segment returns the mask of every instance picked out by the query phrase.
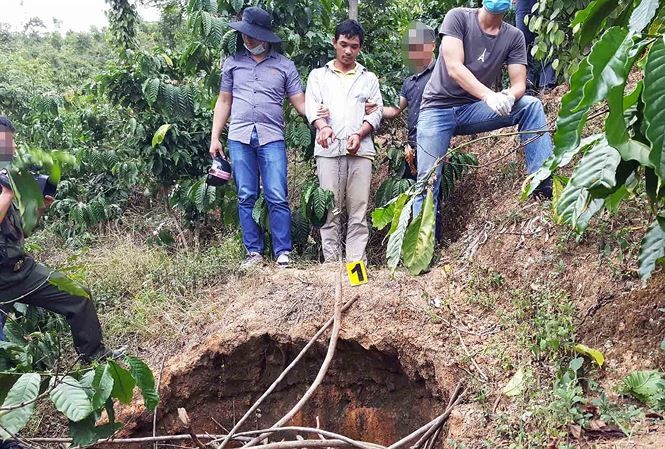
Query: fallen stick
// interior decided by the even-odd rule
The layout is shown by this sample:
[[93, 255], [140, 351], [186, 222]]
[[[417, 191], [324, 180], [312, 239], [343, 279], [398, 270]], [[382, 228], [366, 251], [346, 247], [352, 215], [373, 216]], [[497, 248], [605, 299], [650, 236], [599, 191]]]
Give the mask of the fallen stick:
[[[152, 436], [156, 438], [157, 415], [159, 402], [155, 407], [153, 415], [152, 432]], [[159, 392], [160, 385], [164, 367], [166, 355], [164, 355], [162, 360], [158, 377], [156, 387], [156, 391]], [[154, 449], [158, 449], [158, 445], [156, 441], [154, 444]]]
[[[272, 426], [271, 429], [279, 428], [289, 421], [302, 407], [310, 398], [322, 382], [332, 361], [335, 351], [341, 326], [341, 313], [342, 285], [341, 274], [339, 271], [336, 276], [335, 299], [335, 306], [334, 323], [326, 356], [314, 381], [296, 405]], [[263, 434], [258, 436], [242, 447], [250, 448], [264, 439], [269, 434]]]
[[[182, 434], [178, 435], [170, 435], [150, 437], [123, 438], [115, 439], [103, 439], [99, 440], [94, 444], [135, 444], [161, 442], [190, 441], [192, 440], [192, 436], [188, 434]], [[25, 440], [29, 442], [40, 443], [73, 443], [73, 438], [26, 438]], [[200, 440], [218, 440], [226, 437], [227, 435], [196, 434], [195, 436]], [[234, 440], [241, 441], [249, 441], [251, 438], [238, 436], [233, 438]]]
[[316, 447], [321, 447], [325, 448], [330, 447], [352, 447], [349, 443], [339, 440], [299, 440], [295, 441], [285, 441], [260, 445], [261, 449], [294, 449]]
[[451, 396], [448, 406], [444, 413], [415, 431], [389, 446], [388, 449], [397, 449], [402, 447], [411, 441], [419, 437], [428, 431], [430, 428], [441, 420], [445, 422], [452, 409], [462, 397], [464, 393], [461, 389], [461, 382], [460, 382]]
[[[464, 392], [460, 392], [457, 396], [454, 401], [455, 402], [450, 403], [445, 413], [434, 420], [429, 424], [431, 424], [429, 428], [422, 436], [415, 445], [412, 446], [411, 449], [418, 449], [437, 433], [443, 426], [447, 420], [454, 407], [460, 402], [463, 397]], [[458, 384], [458, 386], [456, 389], [456, 394], [461, 388], [461, 384]], [[451, 396], [451, 401], [452, 401], [454, 396]]]
[[[334, 322], [334, 316], [328, 320], [310, 340], [301, 351], [298, 355], [280, 375], [266, 391], [252, 406], [234, 426], [229, 432], [226, 439], [222, 443], [218, 449], [223, 449], [240, 427], [252, 414], [260, 405], [274, 390], [303, 357], [311, 347], [318, 339]], [[359, 297], [359, 295], [350, 300], [342, 307], [341, 312], [345, 312]]]
[[[331, 441], [323, 439], [326, 437], [336, 440], [344, 441], [345, 442], [352, 446], [363, 449], [385, 449], [385, 447], [377, 444], [355, 440], [340, 434], [316, 428], [296, 426], [288, 426], [284, 427], [246, 431], [237, 433], [236, 436], [245, 436], [260, 435], [264, 437], [277, 433], [294, 432], [309, 433], [319, 435], [320, 440]], [[214, 444], [218, 441], [213, 440], [210, 444]]]

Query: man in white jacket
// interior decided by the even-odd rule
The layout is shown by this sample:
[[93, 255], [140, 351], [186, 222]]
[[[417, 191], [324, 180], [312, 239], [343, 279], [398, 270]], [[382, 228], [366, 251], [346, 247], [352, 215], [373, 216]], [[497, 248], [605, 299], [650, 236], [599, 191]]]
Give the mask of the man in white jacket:
[[[348, 217], [346, 241], [346, 258], [348, 262], [365, 260], [365, 249], [369, 235], [367, 213], [372, 171], [372, 162], [376, 154], [371, 134], [379, 125], [382, 117], [383, 105], [377, 77], [356, 61], [364, 40], [364, 30], [355, 20], [345, 20], [336, 27], [333, 43], [336, 53], [336, 59], [311, 72], [308, 78], [306, 93], [306, 112], [308, 120], [317, 128], [315, 151], [317, 174], [321, 187], [334, 192], [336, 207], [329, 212], [326, 223], [321, 229], [323, 251], [326, 262], [333, 262], [342, 258], [341, 223], [341, 211], [345, 205]], [[365, 102], [375, 102], [378, 106], [374, 112], [366, 115]], [[328, 118], [319, 118], [321, 105], [327, 106], [329, 113]]]

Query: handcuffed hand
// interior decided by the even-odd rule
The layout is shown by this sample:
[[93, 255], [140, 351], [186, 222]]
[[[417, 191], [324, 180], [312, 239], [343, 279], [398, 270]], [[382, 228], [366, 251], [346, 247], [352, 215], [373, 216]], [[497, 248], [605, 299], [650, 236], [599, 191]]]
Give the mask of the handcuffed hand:
[[318, 131], [316, 139], [317, 143], [322, 147], [326, 149], [328, 148], [330, 143], [334, 138], [334, 131], [330, 126], [326, 126]]
[[360, 138], [359, 134], [352, 134], [347, 140], [347, 151], [352, 154], [355, 155], [358, 151], [360, 147]]

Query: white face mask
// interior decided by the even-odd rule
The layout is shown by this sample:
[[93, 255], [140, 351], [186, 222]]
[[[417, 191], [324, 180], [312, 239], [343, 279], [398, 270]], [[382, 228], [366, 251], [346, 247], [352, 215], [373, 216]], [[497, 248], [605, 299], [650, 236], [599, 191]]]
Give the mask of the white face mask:
[[244, 46], [251, 54], [256, 56], [262, 54], [266, 52], [266, 48], [265, 44], [262, 43], [253, 48], [249, 48], [245, 43]]

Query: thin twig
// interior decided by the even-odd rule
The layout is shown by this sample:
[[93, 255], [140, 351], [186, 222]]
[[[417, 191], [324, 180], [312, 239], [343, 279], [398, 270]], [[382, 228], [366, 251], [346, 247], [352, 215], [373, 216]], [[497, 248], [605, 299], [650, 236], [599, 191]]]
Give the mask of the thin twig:
[[474, 358], [469, 352], [459, 331], [459, 330], [455, 329], [462, 347], [466, 354], [470, 359], [472, 363], [483, 380], [486, 382], [489, 380], [488, 376], [487, 376], [477, 363]]
[[[166, 355], [164, 355], [161, 364], [160, 369], [157, 380], [156, 387], [156, 391], [159, 392], [160, 385], [164, 367]], [[157, 418], [158, 406], [160, 404], [156, 404], [153, 416], [153, 423], [152, 432], [153, 430], [152, 436], [155, 437], [156, 435]], [[158, 442], [154, 442], [154, 449], [158, 449]]]
[[[335, 298], [335, 304], [334, 323], [326, 356], [316, 377], [312, 384], [303, 396], [293, 408], [273, 425], [270, 429], [278, 428], [282, 426], [290, 420], [302, 407], [311, 397], [323, 380], [332, 361], [334, 355], [341, 326], [341, 312], [342, 290], [341, 269], [336, 275]], [[251, 447], [255, 445], [265, 438], [265, 435], [260, 435], [245, 445], [245, 447]]]
[[[254, 412], [266, 398], [270, 395], [286, 376], [291, 371], [318, 339], [334, 322], [334, 316], [328, 320], [310, 340], [301, 351], [298, 355], [280, 375], [266, 391], [252, 406], [234, 426], [220, 446], [219, 449], [223, 449], [228, 443], [240, 427]], [[341, 311], [345, 312], [360, 296], [355, 296], [342, 307]]]

